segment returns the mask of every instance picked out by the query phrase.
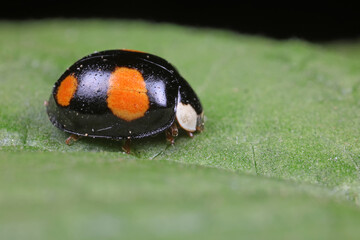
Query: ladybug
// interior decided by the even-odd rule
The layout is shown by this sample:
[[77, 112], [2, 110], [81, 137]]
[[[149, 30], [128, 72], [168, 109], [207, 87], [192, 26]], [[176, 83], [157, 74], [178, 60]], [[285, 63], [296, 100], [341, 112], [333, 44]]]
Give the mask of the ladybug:
[[151, 54], [132, 50], [107, 50], [88, 55], [79, 60], [66, 70], [55, 84], [49, 99], [45, 104], [49, 118], [53, 125], [62, 130], [71, 134], [66, 143], [77, 140], [81, 136], [97, 138], [105, 138], [117, 140], [125, 140], [124, 150], [128, 153], [130, 152], [130, 140], [152, 136], [165, 131], [166, 138], [172, 145], [178, 133], [177, 123], [192, 138], [195, 131], [201, 132], [204, 127], [204, 115], [202, 106], [199, 99], [194, 91], [188, 83], [171, 64], [162, 58]]

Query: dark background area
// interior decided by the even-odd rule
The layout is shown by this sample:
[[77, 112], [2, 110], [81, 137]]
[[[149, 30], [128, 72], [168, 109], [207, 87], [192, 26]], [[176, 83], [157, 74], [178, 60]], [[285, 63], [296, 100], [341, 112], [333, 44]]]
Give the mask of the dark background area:
[[342, 40], [353, 40], [360, 38], [360, 10], [354, 6], [334, 5], [310, 6], [304, 6], [295, 2], [291, 2], [291, 6], [270, 4], [265, 5], [260, 2], [254, 1], [250, 3], [227, 1], [213, 1], [200, 3], [193, 1], [171, 1], [160, 3], [152, 1], [111, 1], [107, 0], [93, 1], [47, 0], [25, 1], [8, 2], [6, 6], [2, 5], [0, 19], [7, 20], [17, 20], [24, 21], [34, 19], [57, 18], [91, 18], [132, 19], [156, 22], [165, 22], [198, 27], [207, 27], [228, 29], [242, 33], [262, 35], [278, 39], [299, 38], [316, 42]]

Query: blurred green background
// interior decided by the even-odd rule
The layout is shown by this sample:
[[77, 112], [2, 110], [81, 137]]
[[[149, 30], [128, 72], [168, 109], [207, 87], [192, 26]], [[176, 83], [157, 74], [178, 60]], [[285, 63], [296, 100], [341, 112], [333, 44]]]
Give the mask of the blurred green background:
[[[360, 150], [359, 146], [360, 42], [339, 42], [328, 44], [314, 44], [296, 39], [279, 41], [266, 38], [213, 29], [182, 27], [169, 24], [156, 24], [137, 21], [95, 20], [45, 20], [22, 22], [0, 22], [0, 150], [0, 239], [108, 239], [131, 238], [162, 239], [217, 239], [221, 238], [286, 239], [357, 239], [360, 233]], [[207, 119], [204, 132], [189, 140], [183, 132], [176, 140], [175, 146], [168, 146], [163, 135], [135, 141], [132, 147], [133, 155], [122, 154], [121, 142], [93, 139], [82, 139], [69, 147], [63, 143], [68, 135], [53, 127], [47, 118], [43, 102], [48, 99], [53, 85], [66, 68], [80, 58], [95, 51], [120, 48], [135, 49], [159, 55], [170, 61], [190, 83], [201, 99]]]

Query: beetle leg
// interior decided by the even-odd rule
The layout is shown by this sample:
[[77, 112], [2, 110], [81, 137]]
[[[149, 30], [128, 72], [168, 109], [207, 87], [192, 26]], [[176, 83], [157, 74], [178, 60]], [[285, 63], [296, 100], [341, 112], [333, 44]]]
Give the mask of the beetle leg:
[[171, 134], [173, 137], [177, 137], [178, 135], [178, 128], [175, 122], [171, 125], [170, 130]]
[[174, 138], [171, 134], [172, 133], [168, 130], [165, 131], [166, 136], [166, 140], [172, 145], [175, 143]]
[[77, 141], [80, 137], [79, 135], [71, 134], [65, 141], [66, 144], [69, 145], [70, 145], [73, 140], [73, 142]]
[[125, 152], [125, 153], [129, 154], [131, 149], [130, 144], [131, 144], [131, 140], [130, 139], [126, 139], [126, 140], [122, 148]]
[[187, 131], [186, 131], [189, 137], [191, 138], [195, 137], [194, 136], [193, 132]]
[[176, 138], [173, 138], [178, 136], [178, 129], [176, 123], [174, 122], [165, 132], [167, 141], [171, 144], [173, 145], [175, 143], [175, 139]]

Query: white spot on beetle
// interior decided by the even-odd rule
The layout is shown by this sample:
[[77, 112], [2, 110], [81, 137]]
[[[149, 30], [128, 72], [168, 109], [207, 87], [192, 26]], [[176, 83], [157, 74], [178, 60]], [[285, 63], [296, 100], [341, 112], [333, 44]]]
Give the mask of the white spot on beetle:
[[151, 101], [156, 103], [158, 105], [164, 107], [166, 107], [167, 103], [166, 92], [162, 89], [165, 89], [165, 83], [161, 81], [153, 81], [146, 86], [150, 95], [151, 99]]
[[189, 104], [184, 104], [180, 102], [179, 102], [177, 106], [176, 118], [180, 126], [187, 131], [192, 132], [196, 131], [197, 118], [197, 114], [193, 107]]

